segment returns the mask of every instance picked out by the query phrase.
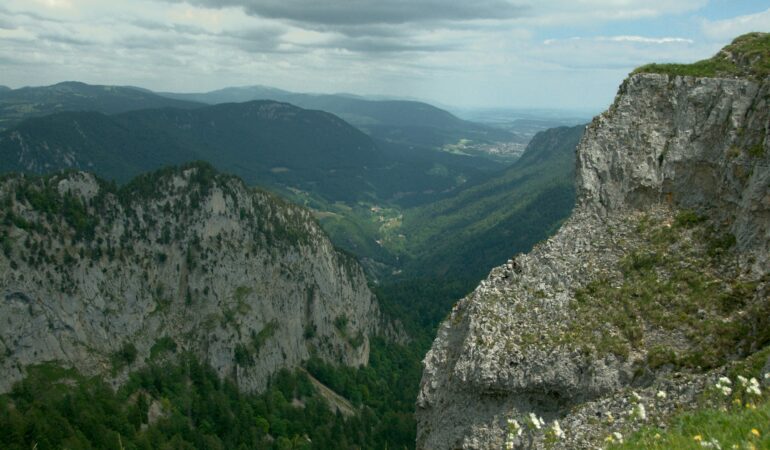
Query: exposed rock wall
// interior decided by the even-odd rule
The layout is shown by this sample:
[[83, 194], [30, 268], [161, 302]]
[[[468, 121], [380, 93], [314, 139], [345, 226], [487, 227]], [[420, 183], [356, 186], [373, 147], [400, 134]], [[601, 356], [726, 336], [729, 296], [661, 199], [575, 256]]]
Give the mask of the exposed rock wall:
[[24, 366], [51, 361], [75, 367], [86, 373], [108, 375], [117, 382], [150, 359], [168, 357], [175, 351], [191, 351], [213, 366], [222, 377], [233, 377], [244, 390], [260, 390], [279, 368], [296, 366], [314, 353], [330, 362], [355, 366], [368, 363], [368, 335], [380, 329], [380, 313], [361, 269], [352, 259], [337, 252], [307, 210], [290, 205], [265, 192], [250, 190], [238, 179], [215, 174], [208, 166], [193, 166], [183, 170], [169, 171], [140, 179], [121, 191], [108, 188], [89, 174], [81, 172], [32, 180], [13, 175], [0, 182], [4, 221], [0, 228], [3, 245], [0, 261], [0, 391], [5, 391], [24, 375]]
[[760, 250], [755, 246], [764, 245], [765, 252], [758, 252], [757, 268], [767, 266], [770, 253], [770, 202], [768, 191], [768, 135], [770, 131], [770, 81], [759, 83], [743, 79], [696, 78], [655, 74], [637, 74], [624, 81], [613, 106], [590, 124], [578, 152], [577, 186], [580, 206], [605, 214], [628, 207], [642, 208], [658, 202], [667, 202], [698, 210], [709, 208], [719, 221], [728, 223], [742, 249]]
[[[767, 304], [770, 245], [770, 144], [768, 140], [770, 83], [738, 79], [712, 79], [637, 73], [623, 83], [613, 105], [589, 125], [577, 151], [578, 207], [556, 235], [491, 272], [475, 291], [457, 303], [426, 356], [416, 413], [418, 422], [418, 449], [500, 449], [506, 444], [508, 418], [520, 419], [531, 411], [549, 421], [557, 419], [568, 425], [567, 439], [556, 446], [567, 448], [595, 448], [611, 428], [597, 426], [606, 410], [587, 411], [597, 405], [628, 404], [621, 397], [630, 385], [640, 389], [668, 383], [666, 375], [649, 368], [649, 354], [653, 343], [669, 342], [685, 351], [694, 344], [679, 332], [641, 320], [642, 341], [606, 349], [624, 331], [610, 326], [612, 309], [623, 308], [607, 299], [606, 308], [588, 318], [575, 294], [590, 284], [621, 292], [629, 286], [621, 268], [631, 254], [645, 254], [656, 239], [641, 233], [640, 223], [656, 223], [655, 233], [666, 234], [682, 210], [695, 210], [711, 219], [697, 231], [678, 231], [668, 244], [683, 251], [679, 266], [698, 267], [697, 258], [710, 252], [699, 236], [715, 227], [735, 235], [735, 259], [713, 259], [715, 276], [729, 292], [729, 279], [738, 276], [757, 281], [746, 295], [748, 304]], [[681, 405], [694, 398], [704, 381], [681, 384], [691, 377], [680, 374], [680, 383], [666, 386], [683, 394], [670, 397]], [[660, 414], [673, 408], [660, 404]]]

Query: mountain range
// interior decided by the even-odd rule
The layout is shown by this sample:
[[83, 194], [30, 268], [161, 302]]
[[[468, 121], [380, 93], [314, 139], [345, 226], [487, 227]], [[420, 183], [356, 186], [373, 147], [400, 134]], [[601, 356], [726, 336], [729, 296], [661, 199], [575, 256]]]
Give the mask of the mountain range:
[[[332, 202], [372, 198], [389, 199], [398, 193], [401, 197], [418, 194], [430, 189], [452, 189], [462, 179], [472, 178], [495, 168], [495, 164], [484, 159], [432, 152], [427, 159], [425, 152], [378, 147], [370, 137], [333, 115], [320, 111], [305, 110], [289, 104], [267, 101], [215, 105], [190, 109], [167, 108], [138, 110], [114, 115], [91, 112], [65, 112], [27, 120], [0, 134], [0, 170], [39, 173], [70, 168], [91, 170], [109, 179], [123, 182], [145, 171], [196, 160], [210, 161], [218, 168], [238, 175], [248, 183], [267, 186], [282, 190], [293, 189], [312, 193]], [[437, 164], [446, 170], [434, 174], [428, 173]]]
[[495, 142], [523, 142], [522, 138], [510, 132], [500, 129], [486, 126], [460, 119], [447, 111], [423, 102], [400, 100], [375, 100], [343, 94], [310, 94], [296, 93], [260, 86], [228, 88], [207, 93], [189, 94], [178, 94], [164, 93], [160, 94], [175, 99], [212, 104], [266, 99], [290, 103], [308, 109], [315, 109], [330, 112], [358, 127], [375, 138], [391, 142], [437, 149], [457, 143], [462, 140], [471, 141], [481, 144], [491, 144]]
[[150, 91], [134, 87], [120, 86], [91, 85], [79, 82], [69, 81], [49, 86], [37, 87], [25, 87], [17, 89], [0, 88], [0, 130], [8, 128], [29, 117], [37, 117], [64, 111], [93, 111], [108, 114], [113, 114], [140, 109], [168, 107], [192, 109], [203, 105], [197, 103], [171, 99], [154, 94]]

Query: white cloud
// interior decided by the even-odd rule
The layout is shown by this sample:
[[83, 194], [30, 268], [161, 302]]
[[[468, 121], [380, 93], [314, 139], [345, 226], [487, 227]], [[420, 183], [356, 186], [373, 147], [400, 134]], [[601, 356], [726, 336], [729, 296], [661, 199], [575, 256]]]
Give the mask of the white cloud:
[[640, 36], [615, 36], [607, 38], [597, 38], [600, 40], [607, 40], [615, 42], [631, 42], [649, 44], [663, 44], [682, 43], [691, 44], [695, 42], [691, 39], [682, 38], [678, 37], [674, 37], [652, 38]]
[[[302, 11], [300, 1], [216, 0], [3, 0], [0, 9], [0, 85], [49, 84], [66, 79], [105, 84], [133, 84], [159, 90], [196, 91], [219, 88], [229, 85], [263, 84], [296, 91], [345, 92], [431, 98], [447, 103], [512, 105], [597, 106], [610, 101], [620, 80], [634, 67], [649, 62], [691, 61], [712, 55], [716, 45], [691, 34], [647, 35], [638, 31], [617, 32], [617, 24], [654, 23], [657, 18], [684, 15], [689, 19], [707, 0], [488, 0], [459, 4], [457, 0], [421, 0], [417, 2], [380, 0], [370, 11], [365, 7], [370, 0], [354, 0], [359, 16], [331, 20], [318, 8]], [[735, 23], [762, 23], [770, 13], [766, 12], [729, 21], [703, 23], [712, 33], [737, 35]], [[549, 31], [560, 37], [565, 28], [579, 37], [572, 39], [547, 39]], [[414, 17], [392, 7], [408, 3]], [[347, 0], [327, 0], [340, 10]], [[496, 6], [504, 4], [506, 14], [493, 15]], [[266, 15], [258, 15], [259, 8], [247, 8], [259, 2]], [[444, 5], [453, 6], [445, 11], [432, 11]]]
[[755, 31], [762, 31], [766, 32], [770, 31], [770, 8], [764, 11], [754, 14], [740, 16], [729, 19], [714, 21], [704, 20], [701, 25], [702, 30], [705, 35], [712, 39], [721, 41], [728, 40], [745, 33]]

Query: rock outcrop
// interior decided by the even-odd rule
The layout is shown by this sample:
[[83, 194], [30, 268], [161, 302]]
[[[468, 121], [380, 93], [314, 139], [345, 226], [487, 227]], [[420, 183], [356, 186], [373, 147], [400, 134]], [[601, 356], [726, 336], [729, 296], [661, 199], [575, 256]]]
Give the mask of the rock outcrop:
[[[624, 81], [612, 106], [589, 125], [577, 150], [578, 206], [556, 235], [493, 271], [470, 295], [459, 301], [443, 324], [426, 358], [416, 412], [418, 424], [417, 449], [499, 449], [508, 444], [529, 445], [509, 430], [508, 419], [523, 423], [529, 413], [561, 424], [566, 437], [553, 443], [557, 448], [596, 448], [610, 432], [632, 430], [645, 423], [664, 419], [673, 409], [690, 404], [728, 360], [745, 357], [766, 346], [770, 293], [770, 78], [705, 78], [638, 72]], [[647, 422], [631, 420], [629, 398], [632, 387], [648, 406]], [[545, 446], [546, 432], [531, 436], [534, 448]], [[660, 389], [668, 393], [666, 400], [654, 396]]]
[[156, 358], [169, 358], [176, 352], [191, 352], [212, 366], [223, 377], [234, 378], [243, 390], [261, 390], [275, 371], [296, 366], [313, 354], [335, 364], [360, 365], [368, 362], [368, 336], [380, 329], [380, 312], [362, 271], [354, 260], [336, 250], [307, 210], [285, 203], [272, 194], [248, 188], [239, 179], [218, 174], [205, 164], [194, 164], [180, 169], [166, 170], [138, 178], [119, 190], [82, 171], [33, 179], [15, 174], [0, 181], [1, 218], [0, 235], [0, 391], [6, 391], [23, 376], [27, 365], [49, 362], [74, 367], [87, 374], [102, 374], [118, 383], [131, 371]]

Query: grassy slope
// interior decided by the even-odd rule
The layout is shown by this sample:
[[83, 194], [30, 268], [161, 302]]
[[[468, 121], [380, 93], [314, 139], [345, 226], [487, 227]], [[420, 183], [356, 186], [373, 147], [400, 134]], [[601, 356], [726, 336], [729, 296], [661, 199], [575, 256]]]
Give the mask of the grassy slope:
[[469, 186], [451, 197], [425, 206], [406, 211], [401, 232], [406, 235], [409, 261], [405, 270], [410, 273], [441, 275], [460, 273], [482, 276], [492, 267], [502, 263], [515, 253], [528, 250], [532, 245], [555, 231], [562, 220], [568, 216], [574, 204], [574, 150], [583, 132], [583, 126], [552, 129], [537, 135], [519, 161], [498, 176], [479, 184]]
[[761, 79], [770, 75], [770, 33], [749, 33], [738, 37], [729, 45], [725, 47], [713, 57], [690, 64], [648, 64], [637, 69], [632, 73], [659, 73], [664, 74], [703, 77], [745, 77]]
[[[770, 380], [767, 376], [767, 362], [770, 355], [770, 346], [734, 365], [725, 375], [731, 380], [731, 392], [727, 395], [717, 389], [716, 385], [710, 390], [701, 395], [698, 400], [698, 406], [694, 411], [678, 414], [670, 420], [666, 427], [650, 425], [629, 436], [623, 443], [616, 443], [609, 448], [616, 450], [628, 450], [635, 449], [656, 450], [675, 449], [692, 450], [706, 448], [737, 449], [753, 450], [770, 448]], [[746, 387], [739, 380], [739, 375], [750, 381], [752, 377], [760, 381], [760, 396], [748, 393]]]
[[[747, 300], [757, 285], [725, 277], [725, 273], [715, 270], [715, 265], [734, 241], [728, 236], [715, 236], [712, 230], [700, 230], [701, 240], [707, 241], [704, 255], [692, 255], [692, 246], [685, 247], [683, 259], [695, 257], [700, 262], [697, 271], [675, 261], [665, 247], [676, 244], [678, 239], [672, 238], [672, 229], [699, 227], [696, 215], [680, 215], [672, 228], [658, 226], [653, 230], [650, 251], [644, 254], [629, 255], [626, 266], [627, 277], [618, 293], [612, 293], [600, 283], [589, 287], [584, 293], [584, 317], [591, 315], [592, 300], [608, 295], [633, 295], [646, 301], [635, 302], [638, 306], [613, 315], [609, 320], [629, 333], [620, 333], [622, 345], [631, 344], [639, 327], [638, 319], [642, 314], [655, 322], [656, 317], [664, 319], [656, 325], [671, 327], [671, 319], [684, 330], [693, 345], [688, 351], [678, 352], [664, 347], [653, 353], [649, 364], [699, 369], [713, 367], [762, 347], [766, 348], [734, 364], [728, 373], [732, 383], [732, 393], [726, 396], [715, 390], [704, 393], [693, 411], [676, 415], [663, 427], [650, 425], [631, 435], [622, 443], [610, 444], [611, 449], [697, 449], [708, 448], [757, 450], [770, 448], [770, 383], [767, 372], [770, 354], [767, 318], [770, 305], [766, 300], [752, 303]], [[636, 69], [633, 73], [656, 73], [702, 77], [743, 77], [761, 79], [770, 75], [770, 33], [750, 33], [738, 37], [712, 58], [691, 64], [649, 64]], [[738, 375], [757, 378], [762, 385], [762, 396], [750, 396], [737, 380]], [[694, 320], [695, 310], [733, 316], [738, 315], [737, 320]], [[661, 299], [668, 298], [675, 310], [660, 316]], [[651, 224], [639, 224], [643, 229]]]

